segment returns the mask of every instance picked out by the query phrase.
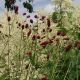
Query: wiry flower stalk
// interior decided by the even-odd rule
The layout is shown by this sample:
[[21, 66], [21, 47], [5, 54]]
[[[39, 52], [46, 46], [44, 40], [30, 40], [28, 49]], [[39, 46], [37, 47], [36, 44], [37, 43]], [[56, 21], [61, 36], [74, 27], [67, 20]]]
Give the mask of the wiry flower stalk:
[[11, 33], [10, 29], [10, 25], [11, 17], [9, 16], [7, 16], [8, 24], [8, 75], [10, 80], [10, 31]]

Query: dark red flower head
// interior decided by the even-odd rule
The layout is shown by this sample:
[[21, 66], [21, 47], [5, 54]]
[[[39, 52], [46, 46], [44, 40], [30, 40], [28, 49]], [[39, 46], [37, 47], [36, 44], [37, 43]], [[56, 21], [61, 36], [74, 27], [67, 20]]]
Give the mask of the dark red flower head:
[[32, 38], [32, 40], [36, 40], [36, 35], [33, 35]]
[[47, 41], [43, 41], [45, 42], [41, 42], [40, 44], [42, 47], [46, 47], [49, 42]]

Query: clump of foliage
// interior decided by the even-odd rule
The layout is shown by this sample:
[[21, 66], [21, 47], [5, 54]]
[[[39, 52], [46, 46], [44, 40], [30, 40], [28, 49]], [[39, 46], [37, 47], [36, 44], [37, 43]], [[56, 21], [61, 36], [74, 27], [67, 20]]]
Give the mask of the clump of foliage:
[[[14, 10], [15, 8], [15, 6], [16, 0], [5, 0], [5, 8], [7, 8], [8, 12], [10, 10]], [[33, 6], [29, 3], [33, 1], [32, 0], [27, 0], [29, 1], [23, 2], [23, 7], [27, 9], [28, 9], [28, 10], [31, 14], [33, 11]]]
[[[80, 61], [79, 63], [80, 57], [80, 33], [79, 35], [80, 31], [79, 25], [76, 24], [76, 16], [74, 16], [74, 9], [69, 6], [66, 9], [65, 9], [63, 5], [67, 1], [55, 0], [58, 2], [55, 2], [57, 7], [55, 11], [52, 16], [47, 16], [37, 15], [33, 15], [36, 21], [34, 25], [34, 21], [29, 14], [23, 13], [23, 16], [27, 18], [26, 19], [25, 21], [24, 19], [19, 21], [19, 15], [15, 14], [15, 16], [12, 16], [8, 14], [6, 17], [7, 23], [6, 25], [2, 24], [0, 26], [0, 45], [1, 43], [0, 50], [0, 80], [79, 80], [80, 78]], [[16, 10], [16, 14], [18, 9], [18, 7]], [[69, 7], [69, 10], [67, 10], [68, 8]], [[4, 29], [5, 31], [5, 32], [3, 31]], [[6, 31], [5, 29], [6, 27]], [[56, 12], [57, 11], [59, 12]]]
[[17, 0], [5, 0], [5, 9], [6, 7], [8, 11], [11, 10], [15, 9], [14, 8], [14, 5], [16, 1]]

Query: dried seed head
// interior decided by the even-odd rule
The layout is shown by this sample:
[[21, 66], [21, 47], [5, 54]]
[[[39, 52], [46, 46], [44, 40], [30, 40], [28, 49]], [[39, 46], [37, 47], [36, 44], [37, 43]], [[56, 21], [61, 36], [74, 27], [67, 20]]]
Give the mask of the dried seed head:
[[16, 5], [14, 9], [16, 14], [18, 14], [19, 7], [17, 6]]
[[47, 60], [51, 59], [50, 58], [50, 54], [47, 54]]
[[41, 39], [43, 39], [47, 36], [42, 36]]
[[21, 23], [18, 23], [18, 26], [21, 26]]
[[11, 20], [11, 17], [9, 15], [7, 18], [8, 22], [12, 21]]
[[1, 34], [1, 30], [0, 32]]
[[25, 26], [26, 30], [29, 26], [27, 23]]
[[50, 19], [47, 19], [47, 26], [50, 27], [51, 25]]
[[28, 15], [27, 18], [30, 18], [30, 15]]
[[31, 29], [29, 29], [29, 33], [28, 31], [27, 35], [29, 37], [31, 33]]
[[32, 52], [30, 51], [26, 53], [30, 58], [32, 56]]
[[52, 32], [52, 29], [49, 29], [49, 32]]
[[45, 29], [43, 29], [42, 32], [45, 32]]
[[24, 28], [24, 25], [21, 26], [23, 31]]
[[0, 24], [0, 28], [2, 25], [3, 24]]
[[37, 35], [37, 39], [40, 39], [40, 37], [41, 36]]
[[30, 19], [30, 23], [33, 23], [33, 21], [34, 20]]
[[38, 16], [36, 15], [34, 15], [34, 18], [38, 18]]
[[33, 35], [32, 38], [32, 40], [40, 39], [40, 36], [38, 35]]
[[27, 13], [23, 13], [23, 16], [27, 15], [25, 14]]
[[43, 20], [47, 17], [44, 16], [42, 16], [42, 20]]
[[25, 68], [26, 69], [28, 69], [29, 65], [28, 63]]

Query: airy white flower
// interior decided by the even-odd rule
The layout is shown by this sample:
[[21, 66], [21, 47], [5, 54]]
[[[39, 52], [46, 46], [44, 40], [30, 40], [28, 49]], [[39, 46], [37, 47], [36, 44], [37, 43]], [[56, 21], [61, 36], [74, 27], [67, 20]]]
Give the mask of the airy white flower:
[[61, 3], [63, 5], [61, 6], [65, 9], [72, 7], [72, 0], [52, 0], [53, 3], [55, 3], [55, 5], [60, 6]]

